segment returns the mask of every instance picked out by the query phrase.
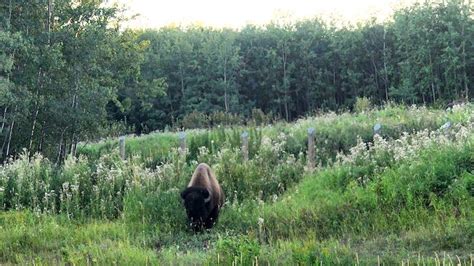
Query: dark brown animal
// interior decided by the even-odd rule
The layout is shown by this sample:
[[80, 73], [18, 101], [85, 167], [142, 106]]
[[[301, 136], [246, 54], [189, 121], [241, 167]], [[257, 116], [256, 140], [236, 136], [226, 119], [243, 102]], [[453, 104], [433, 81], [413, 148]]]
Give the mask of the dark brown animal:
[[219, 184], [214, 173], [207, 164], [201, 163], [197, 167], [186, 189], [181, 194], [191, 228], [196, 231], [200, 231], [204, 228], [208, 229], [212, 228], [217, 221], [220, 209], [222, 208], [225, 198], [224, 193]]

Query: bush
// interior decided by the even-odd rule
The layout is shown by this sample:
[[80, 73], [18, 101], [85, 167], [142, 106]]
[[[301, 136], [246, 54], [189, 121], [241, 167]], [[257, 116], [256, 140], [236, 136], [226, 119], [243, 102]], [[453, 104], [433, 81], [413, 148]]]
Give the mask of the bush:
[[365, 97], [357, 97], [354, 106], [354, 111], [357, 113], [361, 113], [369, 111], [371, 108], [371, 102], [369, 98]]
[[268, 125], [272, 120], [272, 114], [267, 114], [267, 115], [260, 109], [258, 109], [254, 108], [253, 110], [252, 108], [251, 119], [254, 124], [254, 125], [259, 126]]
[[216, 112], [214, 112], [209, 115], [209, 121], [211, 126], [213, 127], [218, 126], [222, 126], [239, 125], [243, 123], [243, 119], [240, 115], [236, 114], [228, 113], [220, 111]]
[[184, 116], [181, 122], [182, 127], [186, 129], [204, 128], [208, 128], [209, 126], [209, 119], [207, 115], [203, 113], [195, 111], [192, 112]]

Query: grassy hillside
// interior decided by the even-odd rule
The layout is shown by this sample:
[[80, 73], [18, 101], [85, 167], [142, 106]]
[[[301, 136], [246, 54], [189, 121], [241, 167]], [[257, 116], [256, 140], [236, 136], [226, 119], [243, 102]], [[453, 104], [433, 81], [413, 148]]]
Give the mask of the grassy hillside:
[[[357, 138], [361, 137], [364, 141], [372, 141], [374, 125], [379, 122], [382, 126], [380, 134], [387, 138], [398, 138], [405, 132], [419, 131], [426, 129], [433, 130], [437, 129], [447, 122], [465, 124], [472, 115], [473, 109], [472, 104], [461, 108], [457, 107], [448, 111], [418, 107], [409, 107], [397, 105], [388, 105], [383, 108], [359, 113], [329, 113], [317, 114], [312, 117], [303, 118], [292, 124], [281, 122], [261, 127], [250, 125], [246, 127], [239, 126], [230, 128], [220, 127], [209, 130], [186, 130], [186, 139], [189, 151], [188, 162], [197, 159], [200, 147], [205, 147], [212, 153], [218, 152], [222, 147], [227, 145], [231, 148], [240, 148], [240, 136], [244, 130], [250, 133], [250, 157], [254, 156], [258, 150], [263, 136], [276, 140], [283, 133], [285, 138], [284, 149], [294, 155], [306, 151], [307, 129], [311, 127], [316, 129], [315, 139], [320, 161], [325, 164], [329, 158], [334, 159], [338, 151], [346, 152], [357, 143]], [[150, 167], [156, 166], [166, 159], [171, 149], [179, 146], [177, 133], [167, 132], [159, 132], [139, 137], [133, 136], [128, 136], [126, 142], [126, 155], [131, 156], [137, 156]], [[79, 144], [78, 153], [86, 156], [91, 159], [97, 159], [103, 154], [107, 154], [118, 147], [118, 139], [107, 139], [98, 143], [90, 144]]]
[[[25, 156], [0, 167], [0, 264], [49, 264], [53, 263], [147, 265], [180, 264], [291, 264], [387, 264], [416, 263], [433, 264], [446, 263], [467, 265], [473, 261], [474, 240], [474, 108], [470, 106], [459, 107], [445, 111], [396, 107], [360, 114], [329, 114], [303, 119], [293, 124], [283, 124], [251, 129], [252, 150], [250, 160], [244, 163], [238, 150], [241, 128], [191, 131], [187, 133], [190, 152], [188, 159], [181, 158], [176, 151], [176, 135], [169, 133], [134, 138], [128, 141], [129, 161], [120, 161], [117, 150], [111, 142], [84, 146], [80, 158], [70, 158], [60, 168], [38, 155], [30, 160]], [[227, 196], [227, 202], [214, 230], [200, 234], [191, 233], [185, 226], [185, 213], [178, 196], [198, 162], [207, 162], [214, 168]], [[305, 170], [306, 129], [311, 126], [317, 127], [317, 151], [320, 167], [312, 173]], [[382, 136], [371, 136], [374, 122], [382, 123]], [[438, 129], [448, 120], [454, 124], [448, 129]], [[160, 147], [156, 154], [150, 147]]]

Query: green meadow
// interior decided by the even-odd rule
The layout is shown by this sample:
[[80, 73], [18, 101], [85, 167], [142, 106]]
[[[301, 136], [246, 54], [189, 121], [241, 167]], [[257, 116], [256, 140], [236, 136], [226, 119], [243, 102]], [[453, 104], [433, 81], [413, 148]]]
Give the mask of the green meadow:
[[[472, 265], [474, 258], [474, 106], [469, 104], [442, 110], [410, 106], [388, 105], [382, 108], [354, 113], [318, 113], [291, 123], [276, 122], [265, 126], [249, 122], [247, 126], [221, 127], [186, 131], [186, 156], [180, 155], [178, 132], [157, 132], [147, 135], [126, 137], [126, 161], [120, 158], [117, 139], [106, 139], [97, 143], [79, 144], [76, 157], [68, 157], [60, 166], [37, 154], [30, 158], [26, 153], [0, 166], [0, 265], [22, 264], [37, 265], [65, 264], [72, 265], [330, 265]], [[178, 195], [189, 180], [197, 164], [205, 161], [214, 169], [226, 195], [226, 201], [216, 226], [207, 232], [194, 233], [187, 228], [185, 211]], [[316, 169], [308, 169], [306, 156], [308, 128], [315, 128]], [[249, 160], [244, 162], [241, 150], [241, 133], [249, 132]], [[380, 135], [374, 135], [373, 128], [376, 123], [381, 123]]]

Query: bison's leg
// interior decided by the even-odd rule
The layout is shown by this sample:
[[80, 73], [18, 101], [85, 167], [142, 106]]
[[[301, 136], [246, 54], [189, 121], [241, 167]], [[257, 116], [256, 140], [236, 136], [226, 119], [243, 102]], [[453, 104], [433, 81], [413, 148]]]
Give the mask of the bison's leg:
[[207, 220], [206, 219], [205, 225], [206, 229], [209, 229], [213, 227], [213, 226], [217, 221], [219, 213], [219, 208], [216, 206], [211, 212]]

